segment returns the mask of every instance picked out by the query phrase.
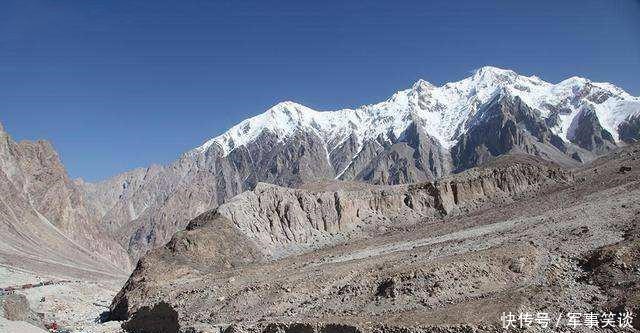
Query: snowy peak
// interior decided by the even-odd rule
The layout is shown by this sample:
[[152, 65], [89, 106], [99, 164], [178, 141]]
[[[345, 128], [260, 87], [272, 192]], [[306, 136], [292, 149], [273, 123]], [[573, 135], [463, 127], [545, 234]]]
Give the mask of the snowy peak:
[[476, 70], [471, 78], [475, 82], [486, 84], [493, 84], [507, 82], [512, 82], [520, 76], [515, 72], [513, 71], [490, 66], [485, 66]]
[[285, 101], [277, 104], [266, 111], [275, 116], [281, 114], [287, 115], [291, 115], [312, 112], [316, 112], [309, 108], [298, 103], [291, 101]]
[[640, 113], [640, 99], [609, 83], [595, 83], [581, 77], [572, 77], [555, 84], [544, 81], [536, 76], [523, 76], [511, 70], [486, 65], [474, 71], [472, 75], [461, 80], [436, 86], [425, 80], [419, 79], [409, 89], [398, 91], [385, 101], [352, 109], [320, 112], [291, 101], [278, 103], [263, 113], [238, 124], [225, 133], [206, 142], [194, 151], [203, 152], [213, 145], [219, 146], [225, 155], [257, 138], [265, 130], [284, 140], [298, 131], [313, 132], [329, 145], [341, 142], [354, 135], [360, 143], [372, 138], [393, 136], [397, 138], [412, 122], [418, 120], [428, 134], [446, 148], [454, 147], [459, 136], [466, 130], [465, 123], [481, 106], [488, 102], [497, 94], [506, 94], [518, 97], [531, 108], [537, 110], [543, 119], [551, 118], [552, 131], [568, 142], [568, 132], [576, 115], [585, 107], [594, 110], [603, 128], [610, 132], [616, 140], [620, 140], [617, 131], [618, 126], [627, 119]]
[[276, 125], [274, 126], [269, 126], [270, 129], [275, 131], [276, 133], [281, 131], [285, 133], [301, 126], [311, 118], [313, 118], [314, 111], [300, 104], [290, 101], [286, 101], [277, 104], [265, 112], [268, 123], [266, 125]]
[[418, 79], [413, 85], [411, 89], [412, 91], [421, 92], [425, 92], [435, 88], [435, 86], [429, 82], [425, 80], [421, 79]]
[[226, 155], [235, 149], [255, 140], [263, 131], [268, 131], [279, 136], [279, 137], [284, 138], [304, 128], [313, 127], [317, 118], [321, 118], [320, 113], [305, 106], [291, 101], [285, 101], [277, 104], [261, 114], [243, 121], [233, 127], [223, 134], [206, 142], [194, 150], [201, 152], [208, 150], [211, 146], [216, 145], [222, 149], [224, 155]]
[[493, 75], [515, 75], [517, 76], [518, 74], [512, 70], [508, 69], [499, 68], [494, 66], [487, 65], [477, 69], [474, 71], [474, 75], [480, 75], [490, 73]]

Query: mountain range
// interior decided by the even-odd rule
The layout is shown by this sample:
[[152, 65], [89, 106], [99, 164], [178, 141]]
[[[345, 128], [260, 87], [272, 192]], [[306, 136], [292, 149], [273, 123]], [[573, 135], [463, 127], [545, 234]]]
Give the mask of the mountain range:
[[[513, 71], [484, 66], [465, 79], [437, 86], [420, 79], [408, 89], [397, 92], [385, 101], [352, 109], [318, 111], [291, 101], [279, 103], [263, 113], [241, 122], [222, 134], [183, 154], [172, 163], [131, 170], [101, 182], [70, 181], [61, 167], [62, 183], [72, 193], [64, 197], [76, 198], [81, 204], [83, 214], [90, 216], [82, 223], [99, 229], [82, 233], [104, 236], [114, 253], [124, 249], [133, 263], [151, 249], [164, 245], [176, 231], [183, 229], [190, 220], [262, 182], [295, 188], [306, 183], [329, 180], [356, 181], [379, 185], [400, 184], [430, 181], [486, 163], [504, 154], [530, 154], [569, 167], [588, 162], [613, 149], [640, 140], [640, 99], [611, 84], [575, 77], [553, 84], [534, 76], [522, 76]], [[24, 190], [19, 179], [11, 179], [12, 167], [1, 167], [13, 186]], [[25, 202], [37, 207], [37, 202], [25, 195]], [[123, 257], [115, 254], [109, 259], [117, 264]]]

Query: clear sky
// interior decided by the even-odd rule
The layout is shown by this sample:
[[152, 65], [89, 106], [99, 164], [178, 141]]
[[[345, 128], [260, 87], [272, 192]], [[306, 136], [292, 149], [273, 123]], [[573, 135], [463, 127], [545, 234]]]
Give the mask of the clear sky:
[[435, 84], [461, 79], [483, 64], [509, 68], [522, 74], [535, 75], [553, 83], [574, 75], [615, 83], [637, 97], [640, 93], [640, 0], [468, 1], [271, 1], [117, 0], [99, 1], [45, 0], [4, 0], [0, 2], [0, 120], [15, 139], [51, 139], [72, 176], [96, 181], [135, 167], [167, 162], [238, 122], [282, 100], [293, 100], [320, 110], [350, 107], [380, 101], [422, 77]]

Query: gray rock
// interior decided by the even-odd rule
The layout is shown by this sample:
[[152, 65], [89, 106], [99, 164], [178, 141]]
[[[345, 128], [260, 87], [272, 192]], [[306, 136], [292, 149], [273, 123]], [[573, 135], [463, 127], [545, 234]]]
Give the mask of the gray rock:
[[45, 327], [41, 317], [36, 312], [31, 309], [25, 296], [17, 293], [10, 293], [6, 294], [0, 294], [0, 317], [3, 317], [11, 321], [23, 321], [40, 328], [44, 329]]
[[554, 134], [551, 131], [545, 122], [540, 120], [539, 113], [523, 103], [519, 97], [515, 97], [506, 92], [497, 95], [477, 112], [466, 125], [469, 129], [461, 137], [457, 145], [452, 148], [451, 153], [456, 172], [486, 163], [498, 156], [511, 153], [523, 153], [541, 157], [568, 166], [577, 165], [576, 161], [572, 159], [571, 153], [575, 151]]
[[574, 143], [580, 147], [593, 152], [601, 154], [614, 149], [616, 145], [612, 135], [601, 126], [595, 111], [589, 108], [585, 108], [576, 115], [570, 128], [569, 139]]
[[619, 135], [621, 140], [627, 143], [639, 142], [640, 138], [640, 116], [635, 116], [620, 124], [618, 128]]

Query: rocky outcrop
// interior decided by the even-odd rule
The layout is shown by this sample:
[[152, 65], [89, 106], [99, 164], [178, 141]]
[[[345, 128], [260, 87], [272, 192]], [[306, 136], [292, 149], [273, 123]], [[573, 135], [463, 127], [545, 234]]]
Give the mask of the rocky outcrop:
[[177, 256], [182, 260], [203, 267], [218, 269], [227, 269], [265, 260], [265, 249], [237, 228], [232, 222], [215, 210], [204, 214], [191, 221], [185, 230], [177, 233], [165, 247], [171, 255]]
[[515, 196], [519, 194], [537, 190], [549, 184], [566, 184], [573, 180], [572, 172], [562, 168], [556, 164], [525, 155], [508, 155], [497, 159], [485, 165], [451, 177], [436, 182], [438, 191], [440, 205], [447, 214], [455, 213], [463, 210], [470, 211], [493, 200], [498, 198], [503, 205], [505, 200], [510, 201]]
[[[571, 125], [568, 136], [571, 141], [582, 148], [597, 154], [602, 154], [615, 148], [616, 144], [611, 134], [604, 129], [600, 124], [599, 120], [595, 111], [589, 108], [584, 108], [575, 117]], [[624, 136], [624, 132], [620, 134]]]
[[232, 222], [241, 232], [255, 241], [263, 251], [275, 258], [336, 243], [369, 227], [395, 223], [400, 219], [413, 220], [426, 217], [433, 217], [436, 213], [435, 200], [427, 185], [424, 189], [419, 187], [409, 190], [405, 187], [369, 188], [329, 191], [318, 190], [314, 191], [287, 188], [261, 183], [253, 190], [240, 194], [215, 210]]
[[155, 305], [151, 308], [147, 307], [139, 310], [132, 319], [123, 325], [123, 329], [128, 332], [137, 333], [142, 332], [165, 333], [177, 333], [181, 332], [177, 312], [171, 308], [169, 304], [162, 302]]
[[638, 116], [631, 117], [624, 122], [619, 125], [618, 130], [620, 137], [620, 139], [627, 143], [632, 143], [640, 141], [640, 115], [636, 115]]
[[[254, 240], [244, 234], [230, 221], [215, 211], [202, 214], [191, 221], [185, 230], [176, 233], [171, 240], [164, 247], [156, 249], [146, 256], [139, 260], [136, 269], [124, 286], [115, 297], [111, 307], [109, 316], [110, 320], [126, 320], [132, 313], [129, 299], [133, 302], [140, 298], [145, 298], [148, 290], [158, 287], [149, 285], [140, 290], [141, 285], [148, 284], [146, 274], [152, 271], [154, 276], [162, 276], [164, 281], [168, 281], [182, 277], [193, 270], [204, 272], [215, 272], [244, 266], [248, 264], [261, 262], [266, 260], [265, 250], [258, 245]], [[144, 325], [144, 319], [140, 325]]]
[[41, 317], [34, 311], [30, 307], [26, 297], [23, 295], [15, 293], [9, 293], [7, 294], [0, 294], [0, 316], [11, 321], [21, 321], [26, 322], [36, 327], [44, 329], [45, 327]]

